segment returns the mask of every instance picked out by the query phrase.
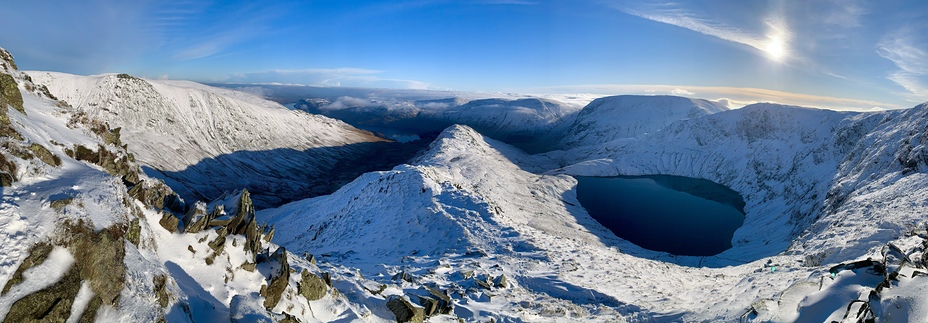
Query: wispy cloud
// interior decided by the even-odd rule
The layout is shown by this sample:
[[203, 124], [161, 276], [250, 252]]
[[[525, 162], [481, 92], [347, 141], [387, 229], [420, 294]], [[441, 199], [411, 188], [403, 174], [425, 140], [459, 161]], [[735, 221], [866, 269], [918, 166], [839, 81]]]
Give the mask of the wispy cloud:
[[435, 89], [428, 83], [412, 80], [408, 80], [380, 77], [384, 71], [358, 68], [333, 68], [330, 69], [271, 70], [235, 74], [226, 79], [217, 81], [244, 83], [274, 83], [297, 84], [320, 86], [333, 86], [356, 87], [414, 89]]
[[775, 16], [768, 17], [765, 21], [768, 31], [764, 34], [749, 31], [704, 17], [699, 16], [690, 10], [675, 3], [667, 3], [637, 2], [632, 5], [623, 2], [619, 4], [613, 4], [612, 7], [634, 16], [687, 29], [724, 40], [746, 45], [766, 53], [772, 37], [778, 37], [785, 38], [789, 36], [788, 31], [783, 21]]
[[550, 87], [528, 90], [543, 93], [578, 93], [595, 94], [599, 96], [623, 94], [666, 95], [698, 96], [700, 98], [711, 100], [721, 100], [733, 108], [739, 108], [747, 104], [762, 102], [770, 102], [791, 105], [846, 111], [870, 111], [890, 109], [908, 108], [894, 104], [865, 100], [842, 98], [754, 88], [736, 87], [682, 86], [666, 85], [614, 84], [596, 84], [592, 85], [577, 85]]
[[915, 28], [911, 26], [907, 26], [884, 36], [877, 46], [877, 52], [880, 56], [893, 62], [898, 70], [889, 73], [888, 79], [904, 88], [907, 92], [901, 94], [908, 100], [912, 102], [923, 102], [928, 100], [928, 51], [924, 50], [928, 47], [928, 43], [923, 35], [923, 28]]

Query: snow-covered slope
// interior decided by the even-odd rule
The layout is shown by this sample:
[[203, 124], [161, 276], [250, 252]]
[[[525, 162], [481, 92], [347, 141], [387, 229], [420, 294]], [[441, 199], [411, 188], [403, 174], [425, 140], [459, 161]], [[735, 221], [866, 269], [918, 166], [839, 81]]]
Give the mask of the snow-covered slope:
[[54, 96], [27, 75], [16, 70], [10, 54], [0, 48], [0, 127], [5, 133], [0, 139], [0, 246], [0, 320], [7, 322], [274, 322], [279, 321], [320, 322], [361, 320], [371, 322], [386, 322], [394, 318], [384, 300], [361, 305], [342, 295], [363, 292], [365, 281], [346, 270], [292, 254], [269, 241], [275, 229], [266, 230], [255, 221], [254, 208], [246, 191], [228, 195], [226, 200], [210, 203], [188, 201], [193, 206], [188, 214], [172, 214], [169, 206], [173, 192], [158, 180], [145, 176], [123, 146], [114, 143], [119, 137], [101, 121], [85, 115]]
[[564, 133], [560, 137], [560, 147], [566, 149], [581, 146], [595, 145], [623, 138], [633, 138], [643, 134], [652, 133], [660, 130], [674, 122], [685, 119], [693, 118], [728, 110], [725, 106], [711, 101], [671, 96], [646, 96], [622, 95], [601, 98], [594, 100], [581, 110]]
[[[386, 172], [368, 174], [329, 196], [306, 200], [259, 213], [260, 218], [290, 226], [278, 232], [275, 240], [292, 249], [322, 252], [388, 284], [395, 273], [414, 272], [417, 280], [399, 284], [403, 293], [415, 294], [420, 285], [436, 285], [459, 293], [452, 295], [461, 312], [484, 318], [480, 308], [492, 308], [501, 318], [524, 319], [733, 321], [739, 318], [776, 321], [841, 319], [849, 302], [866, 295], [885, 277], [867, 274], [865, 269], [827, 271], [832, 265], [868, 258], [883, 260], [882, 251], [892, 244], [916, 260], [924, 254], [918, 246], [926, 238], [924, 214], [928, 213], [928, 177], [924, 176], [924, 106], [904, 112], [857, 114], [759, 103], [740, 109], [678, 120], [659, 131], [642, 133], [637, 136], [533, 157], [460, 125], [447, 129], [415, 163]], [[592, 220], [576, 200], [575, 179], [560, 174], [605, 176], [612, 175], [668, 174], [709, 179], [733, 188], [746, 198], [744, 226], [735, 232], [732, 249], [711, 257], [681, 257], [645, 250], [619, 238]], [[886, 282], [894, 290], [867, 304], [885, 309], [874, 314], [884, 319], [925, 320], [928, 299], [913, 293], [924, 280], [912, 275], [921, 269], [886, 259], [888, 271], [899, 269], [906, 277]], [[505, 273], [513, 287], [504, 290], [480, 288], [468, 274], [471, 270], [491, 278]], [[550, 164], [551, 159], [567, 166], [541, 175], [524, 171]]]
[[27, 72], [35, 82], [46, 85], [51, 92], [90, 117], [103, 120], [113, 128], [121, 128], [120, 136], [138, 160], [153, 170], [150, 175], [165, 178], [183, 197], [212, 200], [225, 192], [244, 187], [253, 192], [261, 206], [273, 205], [299, 197], [312, 196], [328, 192], [327, 181], [313, 180], [325, 176], [336, 164], [371, 154], [372, 148], [369, 143], [381, 141], [370, 134], [333, 119], [289, 110], [275, 103], [244, 93], [183, 81], [144, 80], [123, 74], [115, 75], [81, 76], [49, 72]]

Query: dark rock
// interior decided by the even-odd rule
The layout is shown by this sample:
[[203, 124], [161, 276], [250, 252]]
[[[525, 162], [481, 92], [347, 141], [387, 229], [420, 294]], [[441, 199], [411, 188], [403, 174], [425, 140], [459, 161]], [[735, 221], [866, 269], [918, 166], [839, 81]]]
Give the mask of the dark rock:
[[316, 259], [314, 255], [307, 252], [305, 253], [304, 254], [304, 258], [311, 264], [316, 265]]
[[153, 277], [153, 284], [156, 297], [160, 306], [165, 309], [169, 303], [170, 299], [168, 293], [166, 289], [167, 279], [166, 275], [162, 274]]
[[319, 277], [305, 269], [301, 272], [301, 280], [299, 284], [299, 293], [310, 301], [318, 300], [324, 297], [326, 294], [327, 287], [325, 282]]
[[246, 262], [242, 265], [242, 269], [249, 272], [254, 272], [254, 271], [256, 268], [256, 264], [252, 262]]
[[275, 232], [275, 228], [272, 224], [271, 228], [268, 233], [264, 236], [263, 240], [267, 242], [270, 242], [273, 238]]
[[81, 278], [77, 266], [72, 266], [70, 270], [57, 282], [51, 286], [26, 296], [22, 298], [13, 304], [3, 322], [63, 322], [67, 320], [71, 313], [71, 308], [74, 300], [78, 293], [81, 286]]
[[432, 298], [424, 296], [417, 296], [419, 300], [419, 304], [423, 307], [424, 314], [426, 317], [430, 317], [436, 314], [439, 306], [438, 301]]
[[28, 256], [23, 261], [21, 265], [19, 266], [5, 286], [0, 294], [5, 294], [13, 286], [22, 282], [23, 278], [22, 274], [26, 270], [40, 264], [46, 260], [53, 248], [52, 244], [44, 243], [39, 243], [32, 246]]
[[7, 187], [11, 186], [13, 182], [17, 180], [15, 176], [17, 171], [17, 167], [16, 163], [11, 160], [8, 160], [4, 154], [0, 154], [0, 186]]
[[22, 95], [18, 87], [18, 83], [16, 81], [10, 74], [0, 73], [0, 109], [3, 109], [5, 114], [7, 105], [12, 107], [21, 113], [25, 114]]
[[71, 197], [66, 197], [68, 198], [64, 198], [50, 201], [50, 206], [57, 211], [60, 212], [68, 205], [72, 204], [73, 198]]
[[231, 234], [245, 234], [245, 231], [250, 222], [254, 220], [255, 210], [250, 197], [250, 194], [247, 189], [243, 189], [239, 197], [236, 210], [234, 210], [235, 214], [227, 227]]
[[172, 214], [166, 212], [162, 212], [162, 217], [159, 224], [170, 232], [174, 233], [178, 232], [179, 219]]
[[252, 255], [256, 255], [262, 249], [262, 245], [258, 231], [256, 225], [256, 220], [253, 214], [246, 228], [245, 233], [246, 238], [244, 246], [246, 250], [251, 251]]
[[474, 281], [478, 284], [477, 285], [485, 289], [490, 290], [492, 289], [492, 287], [491, 283], [485, 280], [474, 277]]
[[437, 299], [436, 310], [438, 314], [448, 314], [452, 313], [454, 306], [450, 296], [447, 293], [435, 288], [424, 286], [424, 287], [429, 293], [429, 294]]
[[329, 273], [325, 272], [322, 273], [322, 278], [326, 285], [330, 287], [334, 287], [332, 285], [331, 275]]
[[61, 161], [59, 157], [51, 153], [48, 149], [43, 146], [36, 143], [32, 143], [29, 148], [35, 156], [45, 163], [52, 166], [56, 166], [56, 167], [61, 165]]
[[2, 48], [0, 48], [0, 62], [1, 62], [6, 65], [8, 69], [17, 70], [18, 70], [18, 68], [16, 64], [15, 65], [14, 57], [6, 50]]
[[209, 214], [206, 211], [206, 206], [203, 202], [198, 202], [186, 212], [183, 218], [184, 232], [191, 233], [195, 233], [200, 232], [206, 229], [211, 219]]
[[141, 231], [140, 222], [139, 218], [135, 218], [130, 222], [128, 230], [126, 234], [126, 238], [129, 242], [138, 247], [140, 240]]
[[424, 308], [413, 304], [405, 297], [394, 295], [388, 297], [386, 305], [395, 316], [397, 322], [402, 323], [407, 322], [422, 323], [425, 318], [425, 313]]
[[412, 275], [404, 271], [401, 272], [396, 274], [391, 278], [391, 279], [395, 281], [400, 281], [398, 280], [406, 281], [411, 283], [415, 282], [415, 277]]
[[509, 284], [507, 278], [504, 274], [501, 274], [496, 280], [495, 282], [495, 286], [501, 288], [508, 288], [509, 286]]
[[284, 247], [280, 247], [270, 256], [271, 272], [268, 282], [264, 305], [269, 310], [274, 308], [278, 303], [289, 282], [290, 267], [288, 263], [286, 250]]
[[[83, 283], [87, 283], [95, 295], [81, 316], [81, 322], [94, 320], [98, 308], [103, 305], [116, 306], [125, 280], [125, 267], [123, 263], [125, 226], [116, 225], [97, 232], [81, 221], [75, 223], [67, 222], [62, 225], [56, 242], [68, 248], [76, 261], [61, 279], [49, 287], [26, 296], [13, 304], [5, 320], [10, 322], [31, 321], [45, 321], [60, 322], [66, 320], [71, 314], [71, 307], [76, 296]], [[45, 261], [54, 246], [49, 244], [40, 244], [33, 247], [32, 252], [14, 274], [7, 286], [11, 286], [21, 280], [22, 271]]]

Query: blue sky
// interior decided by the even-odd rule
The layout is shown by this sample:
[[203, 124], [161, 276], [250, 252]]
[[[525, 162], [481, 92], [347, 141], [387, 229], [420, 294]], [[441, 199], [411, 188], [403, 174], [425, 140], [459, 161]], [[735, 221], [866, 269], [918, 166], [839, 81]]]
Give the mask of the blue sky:
[[928, 100], [928, 1], [811, 0], [807, 1], [614, 1], [598, 0], [542, 1], [527, 0], [411, 1], [119, 1], [113, 0], [57, 1], [7, 1], [0, 12], [0, 46], [11, 51], [22, 69], [49, 70], [81, 74], [121, 72], [152, 78], [184, 79], [209, 82], [284, 83], [332, 86], [403, 88], [524, 93], [673, 94], [741, 103], [767, 101], [843, 109], [906, 108]]

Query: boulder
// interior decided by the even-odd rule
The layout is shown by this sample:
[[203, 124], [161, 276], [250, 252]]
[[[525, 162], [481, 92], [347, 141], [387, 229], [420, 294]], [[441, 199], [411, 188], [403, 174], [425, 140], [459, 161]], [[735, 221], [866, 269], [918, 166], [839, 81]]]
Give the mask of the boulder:
[[495, 286], [499, 288], [508, 288], [510, 284], [509, 283], [507, 277], [503, 274], [502, 274], [496, 279], [495, 284]]
[[178, 226], [180, 222], [179, 219], [172, 214], [167, 212], [162, 212], [162, 217], [159, 224], [170, 232], [175, 233], [178, 231]]
[[395, 316], [397, 322], [402, 323], [407, 322], [422, 323], [425, 318], [425, 310], [423, 307], [413, 304], [405, 296], [392, 295], [388, 297], [386, 304], [388, 308]]
[[299, 284], [299, 293], [309, 301], [318, 300], [324, 297], [326, 294], [327, 287], [325, 282], [318, 276], [304, 269], [301, 274], [301, 280]]

